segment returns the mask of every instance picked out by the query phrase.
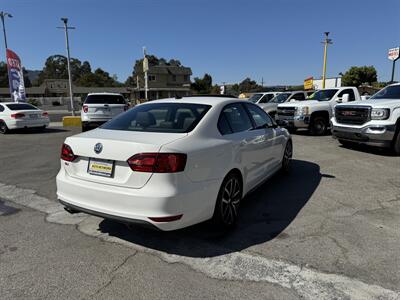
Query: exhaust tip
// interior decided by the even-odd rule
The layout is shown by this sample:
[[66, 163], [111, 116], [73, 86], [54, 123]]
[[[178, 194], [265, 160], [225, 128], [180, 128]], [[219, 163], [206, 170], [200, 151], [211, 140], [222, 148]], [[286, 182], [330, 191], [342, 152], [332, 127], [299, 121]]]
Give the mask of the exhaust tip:
[[80, 212], [69, 207], [64, 206], [64, 210], [71, 214], [76, 214]]

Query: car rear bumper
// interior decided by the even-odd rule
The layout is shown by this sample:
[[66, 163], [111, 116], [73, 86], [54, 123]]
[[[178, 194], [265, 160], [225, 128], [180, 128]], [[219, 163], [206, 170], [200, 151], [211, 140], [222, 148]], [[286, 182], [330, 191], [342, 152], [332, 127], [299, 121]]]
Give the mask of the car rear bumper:
[[[175, 188], [176, 182], [169, 182], [164, 179], [167, 174], [154, 174], [147, 184], [142, 188], [138, 189], [112, 186], [71, 177], [62, 168], [56, 178], [57, 188], [57, 197], [62, 204], [73, 209], [106, 218], [118, 220], [122, 222], [148, 224], [165, 231], [174, 230], [204, 221], [212, 217], [219, 188], [222, 181], [218, 180], [196, 183], [189, 181], [184, 174], [181, 174], [179, 187]], [[151, 218], [159, 218], [174, 217], [182, 215], [179, 219], [171, 221], [155, 221]]]
[[10, 129], [14, 129], [33, 128], [38, 127], [49, 126], [49, 122], [50, 123], [48, 118], [44, 119], [30, 120], [16, 120], [8, 121], [7, 123], [7, 127]]
[[362, 127], [356, 127], [344, 126], [333, 122], [332, 127], [332, 136], [337, 139], [360, 143], [369, 145], [373, 146], [386, 147], [390, 147], [392, 143], [395, 133], [395, 125], [370, 125]]

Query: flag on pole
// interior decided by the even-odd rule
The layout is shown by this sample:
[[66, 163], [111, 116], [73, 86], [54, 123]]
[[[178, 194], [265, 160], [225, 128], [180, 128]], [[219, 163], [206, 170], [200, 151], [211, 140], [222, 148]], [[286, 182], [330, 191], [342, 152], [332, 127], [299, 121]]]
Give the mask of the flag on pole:
[[25, 89], [23, 71], [20, 59], [17, 54], [9, 49], [7, 49], [6, 52], [7, 64], [9, 80], [9, 85], [11, 97], [15, 102], [22, 101], [26, 101]]

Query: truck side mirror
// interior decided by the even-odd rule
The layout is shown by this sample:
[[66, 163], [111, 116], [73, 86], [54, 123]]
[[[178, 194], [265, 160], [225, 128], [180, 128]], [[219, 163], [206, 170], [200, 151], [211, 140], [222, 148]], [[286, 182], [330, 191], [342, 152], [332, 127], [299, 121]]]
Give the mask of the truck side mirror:
[[344, 103], [349, 102], [349, 94], [343, 94], [342, 97], [341, 102]]

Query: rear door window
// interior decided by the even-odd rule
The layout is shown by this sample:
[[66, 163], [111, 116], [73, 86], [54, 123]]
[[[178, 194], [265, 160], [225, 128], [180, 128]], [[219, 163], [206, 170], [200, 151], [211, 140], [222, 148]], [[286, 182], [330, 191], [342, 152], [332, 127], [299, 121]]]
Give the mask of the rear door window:
[[120, 95], [111, 95], [103, 94], [105, 95], [99, 94], [95, 95], [88, 95], [85, 101], [85, 104], [118, 104], [125, 105], [126, 103], [125, 99]]
[[346, 89], [344, 90], [338, 94], [338, 97], [342, 97], [345, 94], [349, 94], [349, 101], [355, 101], [355, 95], [353, 90], [351, 89]]
[[3, 112], [5, 110], [4, 106], [0, 104], [0, 112]]
[[248, 114], [242, 105], [238, 103], [239, 104], [231, 104], [226, 106], [221, 113], [221, 117], [223, 116], [226, 120], [233, 134], [234, 133], [241, 132], [249, 130], [253, 128], [253, 126]]
[[273, 122], [269, 115], [263, 110], [257, 106], [255, 105], [247, 104], [246, 102], [246, 107], [248, 110], [255, 124], [256, 128], [271, 127], [273, 126]]
[[296, 93], [292, 98], [292, 99], [299, 100], [305, 100], [305, 96], [304, 93]]

